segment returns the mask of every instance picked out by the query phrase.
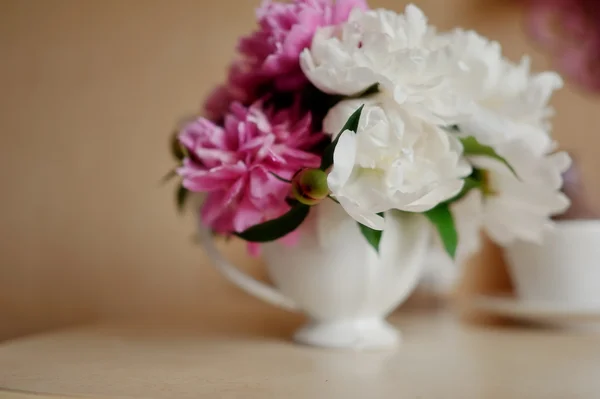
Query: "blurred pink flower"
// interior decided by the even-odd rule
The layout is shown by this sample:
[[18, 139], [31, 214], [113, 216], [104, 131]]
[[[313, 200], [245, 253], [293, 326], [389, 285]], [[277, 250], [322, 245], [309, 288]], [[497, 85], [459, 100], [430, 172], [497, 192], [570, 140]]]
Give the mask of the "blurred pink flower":
[[297, 170], [306, 167], [317, 167], [320, 163], [320, 157], [310, 152], [325, 136], [311, 131], [311, 113], [301, 115], [297, 106], [279, 111], [265, 109], [260, 101], [249, 107], [234, 103], [225, 118], [224, 127], [219, 126], [202, 117], [184, 127], [179, 137], [181, 144], [187, 149], [188, 155], [178, 172], [183, 178], [183, 186], [191, 191], [207, 194], [201, 210], [202, 221], [217, 233], [226, 234], [241, 232], [254, 225], [280, 216], [289, 209], [286, 199], [290, 191], [290, 185], [275, 178], [272, 173], [290, 179]]
[[[299, 90], [308, 82], [299, 65], [299, 56], [303, 49], [310, 47], [314, 34], [319, 27], [334, 25], [345, 22], [354, 8], [365, 10], [368, 6], [365, 0], [294, 0], [288, 4], [269, 0], [264, 0], [257, 12], [259, 29], [239, 41], [238, 50], [242, 57], [234, 62], [230, 67], [227, 83], [219, 89], [218, 98], [222, 100], [226, 92], [231, 101], [239, 101], [246, 104], [253, 102], [267, 91], [282, 91], [286, 92]], [[212, 96], [205, 106], [213, 116], [218, 101]]]
[[529, 6], [527, 20], [527, 26], [532, 37], [550, 53], [554, 59], [557, 67], [566, 77], [575, 83], [594, 91], [600, 90], [600, 10], [597, 0], [529, 0]]

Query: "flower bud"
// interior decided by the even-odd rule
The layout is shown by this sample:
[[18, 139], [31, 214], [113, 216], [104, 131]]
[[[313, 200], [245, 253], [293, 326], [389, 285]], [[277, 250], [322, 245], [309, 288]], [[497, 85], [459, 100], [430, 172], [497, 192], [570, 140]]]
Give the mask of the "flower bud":
[[327, 183], [327, 174], [323, 171], [319, 169], [304, 169], [295, 174], [292, 180], [292, 196], [301, 203], [307, 205], [315, 205], [325, 198], [329, 195], [329, 189]]

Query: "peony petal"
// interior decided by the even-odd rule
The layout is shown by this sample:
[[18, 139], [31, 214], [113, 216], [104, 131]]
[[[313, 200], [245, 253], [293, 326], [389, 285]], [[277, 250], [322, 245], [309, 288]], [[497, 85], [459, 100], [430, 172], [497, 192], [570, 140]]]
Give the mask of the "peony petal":
[[242, 232], [253, 226], [263, 222], [264, 220], [264, 210], [256, 208], [250, 201], [248, 197], [242, 198], [241, 202], [237, 206], [237, 207], [233, 216], [233, 228], [235, 232]]
[[183, 186], [189, 190], [195, 192], [208, 192], [220, 190], [230, 187], [237, 180], [246, 172], [246, 167], [240, 163], [236, 163], [238, 164], [219, 167], [208, 170], [192, 169], [184, 166], [177, 171], [183, 178]]
[[570, 155], [566, 151], [562, 151], [557, 153], [553, 154], [548, 157], [550, 161], [558, 171], [562, 174], [568, 171], [572, 165], [573, 161]]
[[321, 160], [320, 156], [303, 151], [298, 150], [289, 148], [285, 148], [287, 149], [281, 151], [281, 155], [284, 161], [289, 167], [290, 169], [294, 169], [298, 170], [302, 168], [317, 167], [319, 166]]
[[523, 240], [537, 243], [541, 243], [544, 233], [552, 223], [548, 216], [532, 212], [528, 209], [517, 206], [503, 198], [493, 197], [486, 200], [486, 211], [484, 217], [486, 231], [493, 240], [499, 244], [504, 246], [508, 245], [516, 240]]
[[413, 4], [409, 4], [405, 10], [405, 15], [406, 25], [408, 26], [407, 33], [407, 47], [416, 47], [420, 45], [422, 37], [424, 36], [428, 28], [427, 23], [427, 19], [422, 11], [417, 7]]
[[427, 193], [417, 200], [399, 209], [411, 212], [424, 212], [429, 210], [441, 203], [458, 195], [464, 186], [464, 180], [458, 180], [450, 181], [441, 184], [437, 187]]
[[207, 118], [213, 121], [218, 121], [222, 119], [226, 113], [233, 99], [228, 87], [226, 85], [222, 85], [214, 89], [212, 93], [208, 96], [204, 104], [204, 109], [207, 115]]
[[203, 223], [212, 228], [215, 232], [222, 233], [230, 233], [232, 230], [232, 226], [228, 219], [222, 217], [230, 210], [228, 210], [222, 206], [224, 198], [226, 194], [225, 191], [219, 191], [208, 194], [201, 208], [201, 218]]
[[357, 10], [364, 11], [368, 9], [368, 3], [364, 0], [336, 0], [334, 7], [332, 22], [335, 25], [342, 23], [347, 21], [350, 15], [353, 10]]
[[346, 130], [341, 135], [335, 149], [333, 159], [333, 167], [328, 177], [327, 181], [330, 188], [334, 193], [347, 183], [354, 169], [357, 149], [356, 133]]
[[[335, 106], [329, 110], [323, 122], [323, 129], [325, 133], [332, 135], [332, 138], [335, 139], [345, 125], [351, 115], [362, 105], [370, 102], [364, 98], [359, 100], [348, 100], [340, 102]], [[361, 115], [361, 121], [363, 118]]]
[[276, 207], [278, 202], [282, 203], [290, 189], [290, 185], [280, 181], [272, 175], [269, 172], [264, 166], [257, 166], [251, 169], [248, 187], [248, 194], [249, 200], [255, 207], [265, 209]]
[[219, 149], [205, 148], [193, 148], [193, 153], [198, 161], [199, 161], [206, 165], [225, 164], [234, 164], [237, 160], [237, 154], [233, 152]]
[[382, 231], [385, 226], [385, 222], [384, 218], [375, 213], [369, 212], [364, 210], [357, 206], [351, 201], [344, 197], [337, 197], [337, 199], [340, 204], [349, 215], [358, 222], [372, 229]]
[[450, 206], [454, 219], [459, 238], [459, 242], [456, 253], [456, 263], [459, 265], [463, 264], [467, 259], [481, 249], [482, 245], [481, 232], [483, 225], [483, 196], [480, 190], [473, 189], [459, 201], [452, 203]]

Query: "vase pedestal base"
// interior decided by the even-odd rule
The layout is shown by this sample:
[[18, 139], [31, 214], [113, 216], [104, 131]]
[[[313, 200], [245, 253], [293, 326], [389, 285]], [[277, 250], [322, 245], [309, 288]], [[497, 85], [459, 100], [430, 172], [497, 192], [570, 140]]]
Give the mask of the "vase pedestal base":
[[365, 350], [390, 349], [398, 346], [401, 340], [399, 331], [384, 320], [380, 319], [370, 319], [366, 320], [359, 320], [328, 322], [311, 321], [295, 333], [294, 340], [299, 343], [312, 346], [326, 348]]

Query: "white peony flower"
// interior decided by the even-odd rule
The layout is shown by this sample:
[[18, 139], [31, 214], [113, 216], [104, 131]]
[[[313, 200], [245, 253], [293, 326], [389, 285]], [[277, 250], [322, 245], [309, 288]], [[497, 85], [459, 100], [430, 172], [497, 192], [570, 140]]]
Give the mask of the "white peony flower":
[[562, 80], [558, 74], [551, 72], [536, 74], [530, 74], [530, 61], [526, 57], [517, 65], [502, 57], [500, 45], [471, 31], [456, 30], [435, 39], [442, 43], [449, 44], [454, 57], [465, 73], [461, 75], [454, 75], [462, 81], [456, 85], [463, 90], [463, 94], [472, 99], [474, 104], [471, 116], [459, 124], [460, 130], [466, 134], [473, 135], [480, 143], [492, 146], [515, 139], [523, 140], [538, 157], [553, 150], [555, 146], [548, 133], [551, 128], [548, 118], [553, 114], [552, 109], [547, 105], [553, 91], [562, 87]]
[[301, 56], [301, 67], [308, 78], [318, 89], [331, 94], [354, 95], [378, 83], [380, 90], [406, 109], [408, 113], [439, 125], [450, 125], [464, 118], [469, 111], [469, 102], [467, 97], [460, 94], [462, 89], [456, 86], [457, 80], [452, 77], [457, 73], [463, 73], [450, 52], [449, 42], [438, 40], [422, 11], [413, 5], [409, 5], [403, 15], [387, 10], [353, 11], [348, 22], [340, 26], [320, 29], [315, 35], [310, 49], [305, 49]]
[[333, 194], [348, 213], [359, 222], [374, 229], [383, 229], [383, 218], [377, 214], [392, 209], [413, 212], [424, 212], [459, 193], [464, 183], [463, 178], [471, 173], [471, 167], [461, 158], [462, 150], [460, 142], [438, 127], [413, 117], [394, 104], [385, 104], [385, 96], [380, 95], [369, 99], [343, 101], [330, 111], [324, 122], [324, 131], [329, 132], [338, 132], [353, 112], [366, 102], [356, 133], [349, 131], [342, 132], [334, 154], [333, 167], [328, 177], [328, 185]]
[[545, 232], [554, 225], [550, 217], [562, 213], [568, 208], [570, 201], [560, 190], [563, 181], [562, 175], [568, 168], [571, 162], [570, 157], [564, 152], [538, 156], [530, 149], [526, 142], [518, 139], [501, 145], [498, 150], [513, 167], [516, 175], [501, 161], [488, 157], [468, 157], [472, 165], [483, 173], [484, 189], [484, 196], [482, 200], [482, 223], [485, 230], [494, 241], [501, 245], [506, 245], [516, 240], [540, 242]]
[[[438, 45], [450, 45], [452, 54], [464, 73], [453, 75], [462, 82], [456, 85], [462, 88], [462, 94], [473, 100], [472, 114], [458, 125], [461, 134], [473, 136], [481, 143], [491, 147], [511, 165], [518, 177], [501, 161], [488, 157], [467, 157], [475, 168], [483, 173], [485, 186], [481, 206], [481, 222], [485, 230], [492, 239], [501, 245], [506, 245], [516, 240], [540, 242], [545, 231], [552, 226], [551, 216], [561, 213], [569, 206], [569, 201], [560, 191], [562, 184], [562, 174], [571, 162], [566, 152], [549, 155], [556, 147], [550, 135], [551, 126], [549, 121], [552, 111], [548, 104], [551, 94], [563, 85], [561, 78], [552, 72], [531, 75], [529, 58], [523, 58], [518, 66], [502, 56], [500, 45], [471, 31], [457, 30], [437, 37]], [[454, 211], [456, 220], [470, 216], [465, 208], [464, 212]]]

